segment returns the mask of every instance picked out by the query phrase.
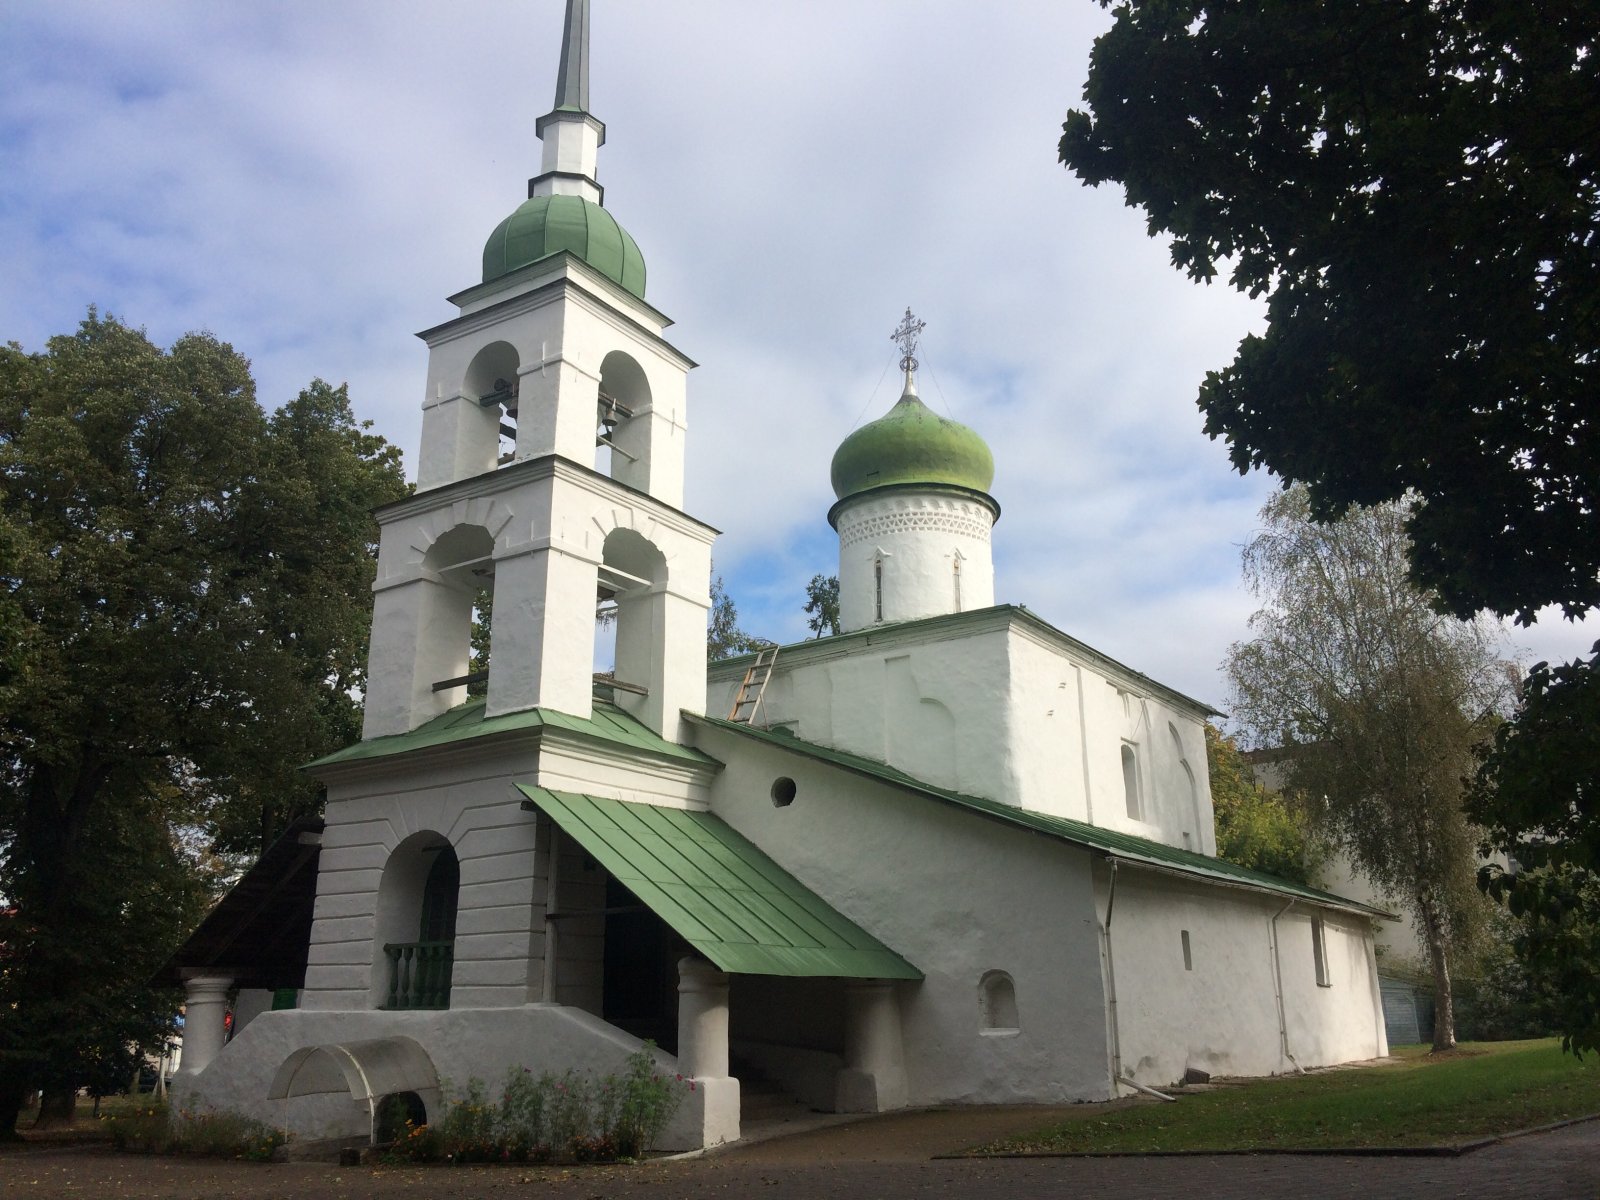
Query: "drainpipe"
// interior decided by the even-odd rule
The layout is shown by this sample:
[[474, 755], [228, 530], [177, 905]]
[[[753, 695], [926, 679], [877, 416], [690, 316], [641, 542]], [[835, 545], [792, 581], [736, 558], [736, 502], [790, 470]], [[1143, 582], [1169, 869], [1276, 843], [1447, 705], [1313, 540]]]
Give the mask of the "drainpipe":
[[1114, 907], [1118, 862], [1113, 857], [1110, 861], [1110, 877], [1106, 915], [1100, 927], [1106, 962], [1106, 981], [1107, 1005], [1110, 1018], [1110, 1036], [1112, 1052], [1112, 1066], [1113, 1096], [1115, 1097], [1118, 1085], [1125, 1085], [1137, 1091], [1168, 1102], [1175, 1102], [1176, 1098], [1128, 1078], [1123, 1074], [1120, 1047], [1120, 1037], [1110, 928]]
[[1278, 933], [1278, 921], [1297, 901], [1291, 900], [1271, 918], [1269, 925], [1269, 937], [1272, 956], [1273, 976], [1280, 1037], [1280, 1050], [1283, 1057], [1293, 1065], [1298, 1074], [1306, 1073], [1290, 1051], [1287, 1034], [1286, 1009], [1283, 990], [1280, 947]]
[[1122, 1074], [1119, 1025], [1110, 929], [1114, 906], [1118, 864], [1117, 859], [1109, 859], [1110, 871], [1107, 907], [1104, 920], [1099, 925], [1106, 965], [1106, 988], [1110, 1030], [1111, 1050], [1111, 1073], [1113, 1084], [1113, 1096], [1116, 1096], [1116, 1084], [1120, 1081]]

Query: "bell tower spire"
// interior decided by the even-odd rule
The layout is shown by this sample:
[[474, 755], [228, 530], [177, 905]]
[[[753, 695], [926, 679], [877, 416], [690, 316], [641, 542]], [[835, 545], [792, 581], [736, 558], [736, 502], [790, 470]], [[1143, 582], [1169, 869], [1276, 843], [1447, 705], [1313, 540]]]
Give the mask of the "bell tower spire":
[[537, 120], [536, 130], [543, 143], [541, 174], [529, 180], [529, 198], [548, 195], [574, 195], [596, 203], [603, 203], [603, 190], [597, 182], [597, 151], [604, 144], [605, 126], [588, 112], [590, 0], [567, 0], [554, 109]]

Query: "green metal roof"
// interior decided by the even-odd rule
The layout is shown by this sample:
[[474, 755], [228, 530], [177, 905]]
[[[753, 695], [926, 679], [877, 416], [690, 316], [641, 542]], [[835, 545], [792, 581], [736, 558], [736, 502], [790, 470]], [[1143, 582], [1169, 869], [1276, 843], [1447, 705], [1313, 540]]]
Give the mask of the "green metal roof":
[[1034, 812], [989, 799], [935, 787], [886, 764], [801, 740], [794, 736], [710, 717], [689, 717], [694, 722], [740, 733], [782, 748], [999, 821], [1095, 850], [1118, 859], [1172, 872], [1306, 900], [1322, 905], [1389, 919], [1394, 915], [1358, 902], [1207, 855], [1180, 849], [1149, 839], [1067, 818]]
[[643, 804], [522, 785], [520, 791], [629, 890], [723, 972], [785, 976], [906, 979], [924, 978], [917, 969], [828, 905], [739, 833], [710, 813]]
[[563, 252], [571, 253], [636, 297], [645, 298], [646, 266], [636, 243], [607, 210], [592, 201], [573, 195], [540, 195], [525, 201], [492, 232], [483, 249], [483, 279], [486, 283], [519, 268]]
[[362, 741], [307, 764], [307, 769], [378, 758], [491, 735], [524, 730], [557, 729], [632, 749], [699, 764], [713, 764], [715, 760], [692, 748], [682, 746], [662, 738], [615, 704], [594, 700], [591, 717], [586, 719], [547, 708], [537, 708], [487, 717], [485, 697], [475, 697], [434, 718], [410, 732]]
[[973, 429], [935, 414], [922, 403], [908, 382], [907, 390], [887, 415], [852, 432], [835, 452], [831, 465], [831, 483], [839, 501], [886, 486], [939, 485], [955, 487], [986, 495], [994, 477], [993, 455], [982, 438]]

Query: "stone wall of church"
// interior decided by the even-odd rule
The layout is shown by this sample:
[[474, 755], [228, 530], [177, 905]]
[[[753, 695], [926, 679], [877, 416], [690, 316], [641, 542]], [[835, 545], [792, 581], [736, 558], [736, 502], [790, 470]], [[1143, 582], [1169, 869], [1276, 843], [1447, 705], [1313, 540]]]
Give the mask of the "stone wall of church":
[[[784, 650], [767, 690], [757, 723], [787, 728], [799, 738], [889, 764], [929, 784], [1118, 830], [1201, 853], [1215, 854], [1214, 822], [1206, 763], [1202, 709], [1087, 651], [1075, 653], [1010, 620], [1006, 609], [953, 621], [893, 626], [836, 640], [825, 639]], [[707, 712], [726, 716], [737, 676], [713, 669]]]
[[[696, 743], [727, 765], [712, 785], [712, 809], [818, 894], [925, 972], [924, 982], [897, 984], [910, 1104], [1096, 1100], [1110, 1096], [1102, 982], [1088, 854], [729, 732], [696, 726]], [[794, 802], [778, 808], [770, 796], [778, 777], [795, 781]], [[1001, 975], [1009, 985], [1010, 1007], [986, 1003]]]
[[[1235, 888], [1208, 885], [1122, 865], [1117, 870], [1110, 931], [1122, 1074], [1151, 1087], [1174, 1083], [1191, 1067], [1216, 1075], [1259, 1076], [1376, 1057], [1387, 1053], [1369, 921], [1354, 915]], [[1110, 882], [1109, 867], [1096, 868], [1100, 910], [1104, 914]], [[1321, 966], [1314, 943], [1313, 920], [1321, 922]], [[1281, 1027], [1277, 994], [1281, 982], [1283, 1001]]]
[[[460, 865], [451, 1005], [458, 1008], [519, 1005], [528, 1001], [540, 977], [529, 968], [542, 962], [543, 924], [535, 923], [537, 876], [534, 815], [523, 811], [514, 783], [532, 777], [538, 763], [535, 754], [486, 756], [470, 747], [434, 756], [426, 763], [372, 770], [358, 780], [330, 785], [303, 1004], [307, 1009], [370, 1009], [388, 977], [379, 934], [384, 874], [403, 842], [432, 834], [453, 846]], [[414, 908], [415, 896], [400, 901]]]

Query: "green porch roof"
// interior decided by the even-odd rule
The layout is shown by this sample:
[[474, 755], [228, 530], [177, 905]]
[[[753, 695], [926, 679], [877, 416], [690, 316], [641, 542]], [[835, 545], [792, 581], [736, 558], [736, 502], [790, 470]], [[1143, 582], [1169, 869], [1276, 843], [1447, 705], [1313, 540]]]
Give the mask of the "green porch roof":
[[722, 971], [760, 975], [921, 980], [922, 973], [822, 900], [726, 823], [712, 814], [519, 785], [519, 790], [631, 892]]
[[699, 751], [662, 738], [615, 704], [594, 700], [591, 718], [583, 718], [546, 708], [536, 708], [488, 717], [485, 697], [472, 698], [408, 732], [362, 741], [306, 764], [308, 769], [367, 760], [498, 734], [528, 730], [555, 729], [644, 752], [698, 764], [712, 765], [715, 761]]
[[791, 734], [775, 732], [715, 718], [693, 716], [691, 721], [745, 735], [788, 750], [995, 820], [1089, 848], [1119, 860], [1235, 886], [1240, 886], [1384, 919], [1395, 919], [1393, 914], [1356, 901], [1203, 854], [1176, 848], [1153, 840], [1071, 819], [1038, 813], [996, 801], [932, 786], [882, 762], [800, 740]]

